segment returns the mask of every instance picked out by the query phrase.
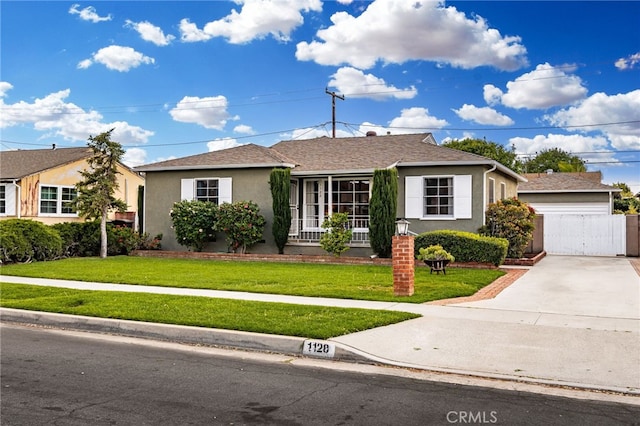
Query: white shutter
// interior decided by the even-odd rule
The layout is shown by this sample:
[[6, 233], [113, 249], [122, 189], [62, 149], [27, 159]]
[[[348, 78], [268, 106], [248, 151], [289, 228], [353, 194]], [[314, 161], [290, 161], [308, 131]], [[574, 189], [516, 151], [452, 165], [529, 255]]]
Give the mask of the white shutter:
[[454, 187], [454, 217], [457, 219], [472, 219], [472, 175], [455, 175], [453, 179]]
[[219, 192], [218, 194], [219, 204], [228, 203], [232, 203], [232, 178], [219, 178], [218, 182], [218, 186]]
[[189, 201], [194, 200], [194, 179], [181, 179], [181, 200], [185, 200]]
[[424, 215], [424, 185], [423, 177], [419, 176], [405, 176], [405, 218], [422, 218]]
[[15, 185], [11, 184], [12, 185], [5, 185], [5, 214], [8, 216], [16, 216], [16, 197], [17, 189]]

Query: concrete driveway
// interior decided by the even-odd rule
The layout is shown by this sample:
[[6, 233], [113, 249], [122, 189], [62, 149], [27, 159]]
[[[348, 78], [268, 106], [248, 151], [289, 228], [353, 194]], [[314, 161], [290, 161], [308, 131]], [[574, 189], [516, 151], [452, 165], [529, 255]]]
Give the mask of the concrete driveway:
[[459, 304], [455, 305], [491, 309], [583, 316], [615, 318], [640, 319], [640, 278], [627, 258], [616, 257], [547, 256], [523, 276], [493, 299]]

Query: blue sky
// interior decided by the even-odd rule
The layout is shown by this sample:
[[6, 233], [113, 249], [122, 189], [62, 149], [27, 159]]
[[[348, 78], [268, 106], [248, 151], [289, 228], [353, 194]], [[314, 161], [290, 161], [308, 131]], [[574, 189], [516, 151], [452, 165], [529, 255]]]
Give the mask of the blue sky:
[[525, 157], [556, 146], [587, 160], [589, 170], [602, 170], [605, 183], [626, 182], [638, 193], [640, 187], [640, 2], [554, 1], [437, 2], [392, 0], [323, 2], [319, 0], [154, 2], [144, 1], [41, 2], [1, 1], [0, 104], [0, 144], [1, 150], [83, 146], [89, 136], [114, 128], [113, 138], [126, 148], [125, 162], [132, 166], [248, 143], [269, 146], [281, 140], [331, 135], [331, 99], [325, 89], [346, 97], [336, 100], [337, 137], [363, 135], [368, 131], [399, 133], [432, 132], [438, 142], [474, 136], [512, 147]]

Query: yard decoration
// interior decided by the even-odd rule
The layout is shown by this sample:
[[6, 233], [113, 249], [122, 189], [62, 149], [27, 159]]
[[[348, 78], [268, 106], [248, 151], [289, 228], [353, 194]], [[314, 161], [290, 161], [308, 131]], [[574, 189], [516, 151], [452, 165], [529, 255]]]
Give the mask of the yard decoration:
[[449, 253], [440, 245], [432, 245], [425, 248], [420, 248], [417, 258], [430, 267], [430, 273], [436, 272], [437, 273], [442, 272], [446, 275], [446, 266], [451, 262], [455, 261], [455, 257]]

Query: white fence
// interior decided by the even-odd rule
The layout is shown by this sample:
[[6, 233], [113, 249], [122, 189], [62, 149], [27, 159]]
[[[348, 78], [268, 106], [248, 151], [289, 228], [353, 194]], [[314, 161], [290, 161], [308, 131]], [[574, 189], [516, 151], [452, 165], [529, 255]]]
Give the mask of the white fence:
[[546, 214], [544, 218], [544, 249], [549, 254], [597, 256], [607, 256], [626, 255], [626, 217], [622, 215], [560, 215]]

